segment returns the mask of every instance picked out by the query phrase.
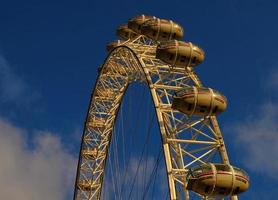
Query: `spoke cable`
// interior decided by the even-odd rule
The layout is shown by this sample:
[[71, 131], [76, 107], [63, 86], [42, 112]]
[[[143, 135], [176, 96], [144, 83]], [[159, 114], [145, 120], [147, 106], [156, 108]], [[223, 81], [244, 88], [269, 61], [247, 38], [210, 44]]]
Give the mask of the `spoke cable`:
[[[136, 124], [131, 128], [133, 128], [129, 133], [129, 134], [134, 133], [135, 136], [138, 130], [139, 130], [138, 127], [139, 126], [140, 110], [142, 108], [143, 104], [145, 97], [145, 93], [144, 91], [143, 95], [140, 95], [139, 100], [139, 104], [137, 112], [134, 112], [137, 114], [135, 118], [136, 119], [135, 122]], [[121, 190], [120, 193], [122, 197], [122, 193], [125, 191], [124, 188], [126, 184], [126, 182], [127, 174], [131, 157], [131, 152], [130, 150], [127, 156], [126, 168], [125, 168], [123, 177], [123, 181], [121, 181], [121, 187], [120, 185]], [[135, 142], [134, 137], [130, 137], [130, 142], [129, 140], [130, 147], [133, 147]], [[128, 103], [129, 104], [130, 112], [134, 113], [132, 108], [131, 106], [133, 101], [132, 101], [131, 97], [127, 99], [130, 100]], [[130, 117], [127, 119], [129, 120], [132, 118]], [[129, 123], [124, 123], [127, 124], [131, 124]], [[138, 94], [137, 92], [136, 94]]]
[[155, 180], [157, 176], [158, 167], [160, 162], [162, 158], [162, 147], [159, 151], [157, 156], [156, 156], [157, 158], [152, 170], [151, 176], [149, 177], [149, 181], [148, 181], [146, 189], [143, 194], [143, 199], [145, 199], [148, 192], [152, 183], [152, 181], [154, 181], [153, 185], [153, 189], [154, 191], [155, 181]]
[[130, 199], [131, 195], [132, 192], [134, 187], [135, 181], [139, 171], [139, 168], [143, 159], [143, 155], [145, 151], [146, 147], [149, 142], [150, 136], [151, 131], [150, 131], [153, 124], [154, 124], [153, 121], [155, 117], [155, 114], [153, 114], [151, 121], [150, 126], [148, 130], [146, 139], [144, 143], [143, 150], [140, 157], [139, 162], [139, 164], [137, 166], [136, 172], [132, 182], [131, 189], [131, 190], [129, 194], [129, 198], [127, 199]]

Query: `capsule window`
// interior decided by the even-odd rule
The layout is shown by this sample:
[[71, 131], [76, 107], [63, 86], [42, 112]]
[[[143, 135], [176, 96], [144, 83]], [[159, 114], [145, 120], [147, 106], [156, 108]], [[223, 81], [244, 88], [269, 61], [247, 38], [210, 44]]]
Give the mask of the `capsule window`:
[[169, 60], [173, 60], [174, 55], [172, 53], [169, 58]]
[[219, 194], [223, 195], [226, 194], [227, 188], [223, 187], [220, 187], [219, 190]]
[[208, 106], [200, 106], [200, 112], [203, 113], [206, 111], [207, 107]]
[[186, 60], [186, 56], [181, 56], [180, 62], [185, 62]]
[[163, 38], [166, 38], [167, 37], [167, 33], [165, 32], [163, 32], [162, 35]]
[[230, 169], [229, 165], [226, 165], [223, 164], [219, 165], [215, 165], [216, 169], [220, 171], [225, 171], [229, 172], [230, 170]]
[[188, 104], [187, 110], [190, 111], [192, 108], [192, 104]]
[[220, 191], [219, 194], [224, 195], [225, 193], [225, 191]]
[[214, 115], [217, 111], [218, 109], [218, 106], [215, 106], [213, 110]]
[[192, 62], [194, 65], [196, 61], [196, 56], [194, 56]]
[[240, 188], [238, 187], [237, 186], [233, 193], [234, 195], [235, 193], [235, 195], [239, 193]]
[[206, 186], [205, 189], [205, 193], [208, 193], [210, 189], [210, 186]]
[[176, 33], [174, 33], [173, 36], [173, 38], [176, 38]]

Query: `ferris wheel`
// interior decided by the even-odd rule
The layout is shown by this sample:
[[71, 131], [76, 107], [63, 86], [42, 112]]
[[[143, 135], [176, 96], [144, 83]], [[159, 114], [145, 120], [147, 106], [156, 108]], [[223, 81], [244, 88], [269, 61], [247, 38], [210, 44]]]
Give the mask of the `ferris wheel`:
[[[249, 186], [249, 178], [245, 171], [231, 165], [228, 156], [220, 128], [216, 116], [225, 110], [227, 105], [226, 97], [216, 90], [204, 87], [193, 68], [204, 60], [205, 55], [202, 49], [190, 42], [177, 41], [183, 37], [183, 28], [178, 24], [170, 20], [161, 19], [151, 16], [142, 15], [130, 19], [127, 25], [120, 26], [116, 31], [121, 40], [109, 43], [107, 47], [109, 54], [104, 63], [99, 69], [99, 74], [90, 101], [82, 138], [75, 185], [74, 200], [83, 200], [104, 199], [105, 176], [107, 169], [106, 165], [110, 162], [109, 146], [113, 145], [117, 118], [126, 113], [121, 112], [121, 106], [128, 87], [134, 83], [143, 83], [150, 91], [161, 138], [161, 151], [165, 161], [165, 169], [164, 176], [169, 180], [165, 182], [167, 194], [164, 198], [173, 200], [178, 199], [225, 199], [238, 200], [237, 195], [247, 190]], [[117, 196], [113, 199], [129, 199], [131, 198]]]

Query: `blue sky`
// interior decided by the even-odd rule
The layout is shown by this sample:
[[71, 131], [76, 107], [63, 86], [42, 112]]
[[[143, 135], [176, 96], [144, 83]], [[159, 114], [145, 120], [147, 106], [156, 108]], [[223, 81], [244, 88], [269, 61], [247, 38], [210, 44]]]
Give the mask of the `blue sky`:
[[[229, 0], [193, 1], [174, 0], [170, 1], [85, 1], [30, 1], [9, 0], [0, 2], [0, 135], [7, 144], [16, 145], [18, 150], [14, 154], [12, 150], [1, 148], [0, 155], [9, 155], [18, 166], [28, 164], [27, 160], [35, 162], [28, 175], [40, 180], [40, 175], [33, 175], [32, 172], [41, 169], [41, 164], [51, 171], [51, 165], [47, 165], [49, 157], [53, 159], [56, 167], [55, 173], [60, 174], [60, 156], [66, 157], [68, 174], [73, 174], [76, 159], [79, 149], [79, 142], [92, 87], [97, 75], [97, 68], [107, 56], [105, 49], [107, 43], [116, 39], [115, 32], [116, 27], [134, 16], [142, 13], [173, 20], [182, 25], [185, 30], [184, 40], [197, 44], [206, 51], [206, 59], [196, 70], [204, 84], [223, 92], [227, 97], [229, 102], [228, 109], [219, 118], [232, 163], [245, 168], [251, 176], [251, 189], [242, 195], [242, 199], [274, 199], [278, 181], [276, 175], [278, 171], [278, 101], [277, 89], [278, 83], [278, 47], [277, 1], [260, 1], [256, 0], [250, 1]], [[65, 199], [71, 188], [72, 176], [69, 176], [67, 189], [60, 189], [57, 193], [53, 192], [53, 199]], [[0, 168], [0, 175], [8, 174], [7, 178], [13, 177], [16, 171], [21, 171], [21, 166], [13, 171], [5, 171], [1, 161]], [[58, 155], [45, 148], [49, 142], [58, 148], [62, 155]], [[57, 182], [57, 188], [63, 188], [63, 175]], [[29, 178], [24, 176], [20, 178], [26, 186]], [[0, 197], [4, 199], [5, 192], [0, 192]], [[31, 186], [22, 191], [32, 191]], [[33, 155], [41, 155], [39, 161]], [[7, 158], [7, 163], [14, 163]], [[51, 189], [50, 181], [47, 188]]]

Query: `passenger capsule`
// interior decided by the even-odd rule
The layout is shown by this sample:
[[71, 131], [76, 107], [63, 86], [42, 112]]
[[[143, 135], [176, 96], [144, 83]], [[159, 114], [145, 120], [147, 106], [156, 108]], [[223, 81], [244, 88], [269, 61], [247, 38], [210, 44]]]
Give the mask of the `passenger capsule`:
[[108, 52], [109, 52], [114, 49], [114, 48], [123, 44], [125, 42], [121, 40], [117, 40], [112, 42], [111, 42], [107, 44], [106, 49]]
[[203, 62], [205, 55], [204, 51], [199, 47], [189, 42], [190, 43], [174, 40], [170, 41], [161, 42], [157, 47], [156, 54], [156, 58], [157, 58], [171, 65], [181, 67], [193, 67]]
[[186, 87], [174, 93], [173, 99], [172, 108], [177, 110], [188, 115], [195, 115], [200, 116], [215, 115], [219, 114], [225, 110], [227, 106], [227, 100], [225, 96], [221, 94], [217, 91], [210, 88], [198, 87]]
[[247, 174], [244, 170], [229, 165], [221, 164], [215, 164], [209, 163], [192, 168], [189, 172], [187, 176], [188, 183], [186, 188], [204, 196], [219, 197], [232, 196], [246, 191], [249, 187], [249, 178]]
[[138, 36], [139, 35], [127, 27], [126, 23], [125, 25], [122, 25], [117, 28], [117, 36], [121, 38], [122, 39], [126, 40], [128, 39], [132, 39]]
[[157, 19], [152, 19], [148, 20], [142, 24], [141, 30], [141, 34], [145, 35], [150, 38], [154, 40], [161, 41], [166, 41], [175, 39], [179, 39], [183, 37], [183, 28], [178, 24], [170, 20], [161, 19], [155, 18]]
[[139, 34], [141, 34], [141, 28], [142, 24], [148, 20], [157, 18], [153, 16], [149, 16], [141, 15], [139, 16], [137, 16], [133, 18], [128, 21], [128, 28], [132, 29], [135, 32]]

